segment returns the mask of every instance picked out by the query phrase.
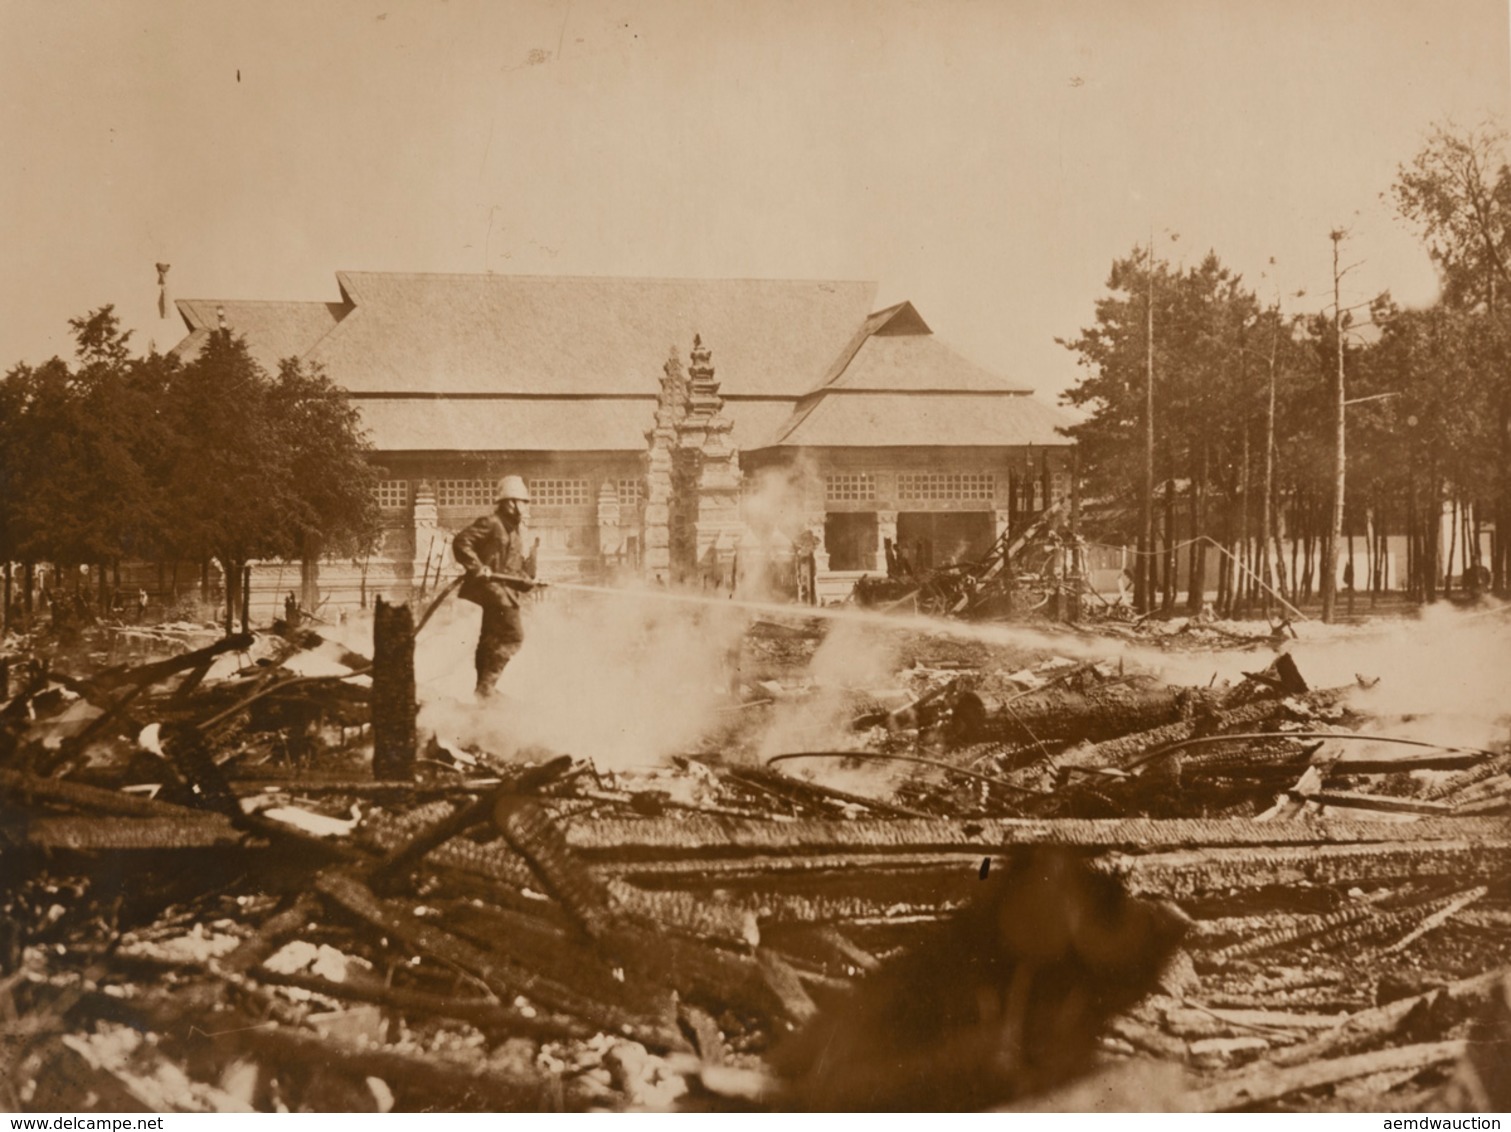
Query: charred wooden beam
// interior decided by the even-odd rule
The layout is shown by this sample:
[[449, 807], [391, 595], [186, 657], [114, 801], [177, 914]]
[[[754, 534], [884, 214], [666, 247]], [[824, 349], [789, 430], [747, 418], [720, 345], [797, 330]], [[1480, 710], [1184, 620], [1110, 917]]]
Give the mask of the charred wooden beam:
[[1426, 800], [1440, 800], [1449, 799], [1482, 781], [1496, 777], [1511, 767], [1511, 754], [1506, 754], [1485, 761], [1474, 767], [1459, 773], [1431, 787], [1421, 795]]
[[189, 808], [140, 795], [102, 788], [59, 778], [30, 775], [8, 770], [0, 770], [0, 795], [13, 805], [28, 807], [40, 803], [121, 816], [150, 817], [197, 817], [197, 812]]
[[380, 595], [374, 607], [374, 654], [370, 705], [374, 739], [373, 772], [375, 778], [390, 780], [413, 778], [417, 741], [417, 708], [414, 661], [414, 620], [409, 604], [389, 605]]
[[243, 816], [240, 804], [223, 771], [214, 759], [203, 731], [197, 727], [180, 723], [169, 723], [160, 728], [161, 750], [170, 764], [191, 790], [191, 802], [196, 808], [216, 812], [236, 820]]
[[1384, 955], [1394, 954], [1407, 948], [1417, 940], [1445, 923], [1459, 912], [1488, 894], [1489, 887], [1481, 884], [1445, 900], [1429, 914], [1423, 917], [1417, 925], [1404, 936], [1380, 950], [1379, 954]]
[[1316, 1089], [1350, 1079], [1402, 1069], [1425, 1069], [1457, 1059], [1466, 1047], [1466, 1042], [1457, 1040], [1422, 1043], [1285, 1068], [1266, 1064], [1187, 1094], [1186, 1105], [1190, 1111], [1203, 1112], [1231, 1111], [1265, 1103], [1296, 1093]]
[[600, 880], [578, 861], [562, 832], [539, 805], [526, 799], [500, 796], [493, 807], [493, 822], [517, 852], [527, 860], [545, 885], [558, 900], [571, 918], [593, 939], [606, 933], [612, 914], [607, 893]]
[[763, 790], [789, 798], [802, 804], [833, 803], [844, 805], [858, 805], [878, 813], [891, 814], [899, 817], [930, 818], [930, 814], [891, 802], [850, 793], [821, 784], [799, 780], [766, 768], [743, 767], [724, 771], [725, 775], [739, 782], [751, 784]]
[[21, 844], [36, 848], [93, 852], [111, 852], [190, 849], [202, 849], [241, 844], [245, 835], [220, 814], [197, 814], [191, 817], [138, 817], [123, 819], [60, 817], [30, 819], [6, 832], [6, 836]]
[[[1096, 743], [1085, 744], [1057, 755], [1046, 763], [1038, 763], [1008, 777], [1018, 786], [1042, 788], [1052, 784], [1057, 774], [1069, 768], [1123, 768], [1132, 765], [1139, 756], [1200, 736], [1246, 727], [1282, 716], [1293, 709], [1286, 699], [1266, 699], [1227, 710], [1197, 713], [1194, 717]], [[1313, 692], [1299, 701], [1312, 708], [1331, 706], [1339, 702], [1350, 689], [1342, 688]]]
[[461, 1021], [485, 1030], [500, 1031], [546, 1039], [576, 1038], [583, 1039], [593, 1036], [593, 1027], [567, 1018], [529, 1014], [493, 999], [483, 998], [462, 998], [385, 985], [372, 978], [349, 978], [340, 982], [314, 975], [275, 972], [260, 968], [249, 972], [255, 980], [266, 985], [298, 988], [338, 1000], [371, 1003], [402, 1012]]
[[244, 973], [261, 963], [275, 952], [284, 940], [302, 931], [320, 912], [320, 901], [313, 894], [301, 893], [290, 905], [267, 918], [252, 935], [243, 941], [217, 964], [221, 970], [236, 973]]
[[607, 891], [617, 918], [627, 917], [658, 928], [674, 930], [696, 939], [737, 947], [755, 947], [761, 940], [756, 916], [745, 908], [726, 900], [712, 901], [701, 895], [682, 891], [643, 889], [611, 877], [607, 882]]
[[1220, 965], [1235, 959], [1256, 954], [1263, 951], [1303, 941], [1337, 928], [1377, 917], [1378, 909], [1372, 905], [1362, 902], [1326, 915], [1295, 919], [1277, 928], [1242, 940], [1205, 956], [1208, 962]]
[[1124, 877], [1132, 892], [1163, 895], [1178, 900], [1213, 891], [1253, 889], [1272, 885], [1381, 883], [1393, 880], [1452, 878], [1463, 880], [1494, 880], [1511, 872], [1511, 838], [1502, 836], [1494, 839], [1328, 845], [1221, 848], [1131, 856], [1116, 854], [1098, 864]]
[[124, 665], [107, 669], [82, 682], [81, 692], [92, 697], [118, 688], [151, 685], [179, 672], [194, 669], [227, 652], [247, 651], [254, 644], [254, 637], [246, 632], [225, 637], [208, 646], [161, 660], [141, 665]]
[[1336, 845], [1344, 843], [1439, 841], [1511, 838], [1511, 821], [1501, 818], [1455, 818], [1407, 823], [1345, 820], [1300, 824], [1227, 819], [1019, 819], [760, 822], [689, 815], [678, 819], [598, 819], [564, 824], [565, 845], [588, 858], [621, 866], [644, 860], [735, 858], [747, 855], [928, 855], [965, 853], [989, 855], [1013, 845], [1049, 844], [1102, 849], [1128, 848], [1149, 851], [1190, 847]]
[[1080, 692], [1061, 687], [997, 696], [986, 690], [966, 691], [955, 699], [950, 730], [958, 743], [1003, 739], [1053, 742], [1106, 740], [1185, 720], [1214, 711], [1219, 699], [1199, 689], [1117, 682]]
[[1275, 1053], [1270, 1060], [1277, 1066], [1300, 1066], [1351, 1051], [1390, 1035], [1413, 1013], [1442, 1001], [1471, 1001], [1482, 999], [1492, 993], [1511, 972], [1511, 968], [1501, 968], [1453, 982], [1420, 994], [1354, 1013], [1341, 1020], [1333, 1030], [1317, 1038]]
[[475, 945], [519, 971], [525, 971], [555, 988], [568, 988], [580, 1001], [630, 1017], [671, 1019], [674, 1013], [666, 982], [644, 977], [644, 973], [616, 950], [598, 945], [581, 935], [571, 923], [550, 922], [528, 912], [490, 907], [465, 900], [444, 904], [440, 923], [449, 934]]
[[1425, 801], [1417, 798], [1370, 794], [1360, 792], [1323, 789], [1308, 793], [1292, 791], [1292, 797], [1296, 800], [1337, 808], [1395, 813], [1407, 813], [1448, 816], [1455, 812], [1455, 807], [1447, 803]]
[[387, 878], [403, 875], [428, 853], [454, 838], [489, 819], [503, 799], [513, 794], [529, 793], [554, 780], [571, 768], [573, 760], [568, 756], [562, 756], [537, 767], [526, 768], [500, 783], [483, 796], [460, 806], [454, 811], [418, 832], [410, 841], [391, 850], [370, 875], [370, 882], [377, 883]]
[[330, 1037], [284, 1027], [272, 1029], [252, 1027], [220, 1041], [246, 1048], [261, 1057], [289, 1066], [319, 1065], [355, 1078], [378, 1077], [403, 1096], [415, 1093], [455, 1101], [472, 1093], [505, 1110], [538, 1110], [549, 1094], [546, 1078], [509, 1072], [484, 1060], [471, 1063], [430, 1053], [411, 1053], [389, 1048], [359, 1047]]
[[646, 1019], [600, 1002], [481, 949], [410, 914], [407, 909], [389, 906], [353, 876], [331, 871], [319, 874], [314, 885], [319, 893], [334, 904], [422, 954], [475, 975], [495, 993], [510, 999], [521, 994], [548, 1008], [576, 1016], [609, 1031], [631, 1034], [639, 1041], [659, 1049], [684, 1048], [685, 1042], [672, 1019]]

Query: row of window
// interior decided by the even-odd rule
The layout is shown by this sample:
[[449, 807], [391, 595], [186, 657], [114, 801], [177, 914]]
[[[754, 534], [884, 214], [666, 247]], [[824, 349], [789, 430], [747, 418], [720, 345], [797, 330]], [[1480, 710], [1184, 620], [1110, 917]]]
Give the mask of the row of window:
[[[586, 479], [540, 478], [527, 481], [532, 503], [544, 506], [578, 506], [596, 503], [598, 498], [591, 490], [590, 481]], [[442, 479], [435, 481], [434, 488], [437, 505], [441, 507], [489, 507], [496, 501], [501, 481], [483, 480]], [[410, 483], [406, 480], [383, 480], [374, 489], [380, 509], [395, 510], [407, 508], [410, 502]], [[643, 496], [643, 483], [637, 479], [621, 479], [615, 484], [620, 504], [637, 505]]]
[[[897, 474], [897, 497], [901, 500], [930, 501], [961, 500], [992, 501], [995, 493], [995, 476], [991, 473], [907, 472]], [[545, 506], [581, 506], [597, 503], [588, 478], [540, 478], [527, 481], [533, 504]], [[496, 499], [500, 481], [445, 479], [435, 482], [436, 503], [441, 507], [489, 507]], [[876, 485], [873, 473], [837, 473], [825, 477], [825, 499], [836, 502], [863, 502], [876, 500]], [[375, 489], [380, 509], [391, 510], [407, 508], [410, 501], [410, 483], [405, 480], [382, 480]], [[638, 479], [620, 479], [615, 484], [620, 504], [636, 505], [644, 498], [644, 482]], [[1042, 506], [1042, 485], [1038, 479], [1022, 481], [1025, 490], [1034, 492], [1036, 507]], [[1057, 496], [1069, 490], [1069, 473], [1055, 472], [1054, 489]]]
[[[915, 473], [899, 473], [897, 477], [897, 497], [902, 500], [993, 500], [995, 490], [995, 476], [991, 473], [964, 473], [919, 472]], [[875, 476], [870, 473], [842, 473], [825, 477], [825, 494], [828, 501], [856, 502], [876, 500]]]

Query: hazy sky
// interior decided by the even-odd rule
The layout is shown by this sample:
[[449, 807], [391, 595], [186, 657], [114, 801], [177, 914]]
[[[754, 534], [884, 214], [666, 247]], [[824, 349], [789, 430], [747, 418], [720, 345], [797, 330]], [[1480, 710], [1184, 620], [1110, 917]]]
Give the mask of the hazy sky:
[[66, 319], [112, 301], [141, 346], [176, 343], [183, 324], [157, 319], [154, 261], [171, 262], [171, 297], [337, 299], [336, 270], [876, 279], [879, 305], [910, 298], [941, 337], [1013, 382], [1054, 393], [1076, 378], [1071, 356], [1052, 341], [1088, 323], [1111, 261], [1154, 232], [1167, 252], [1193, 258], [1212, 248], [1262, 290], [1311, 288], [1292, 308], [1316, 309], [1328, 287], [1331, 227], [1351, 226], [1349, 294], [1359, 299], [1387, 286], [1408, 302], [1431, 299], [1434, 276], [1417, 242], [1379, 198], [1434, 121], [1505, 119], [1511, 97], [1506, 0], [1035, 0], [882, 2], [841, 0], [539, 0], [299, 0], [292, 2], [0, 0], [0, 366], [69, 351]]

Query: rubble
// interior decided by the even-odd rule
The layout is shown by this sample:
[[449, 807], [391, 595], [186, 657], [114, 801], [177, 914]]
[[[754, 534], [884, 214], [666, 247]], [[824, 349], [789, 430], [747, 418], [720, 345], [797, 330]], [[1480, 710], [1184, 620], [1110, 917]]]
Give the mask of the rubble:
[[[1186, 686], [1089, 656], [1088, 635], [1065, 629], [1073, 657], [908, 635], [911, 664], [872, 688], [823, 688], [806, 668], [826, 629], [811, 619], [754, 621], [726, 713], [700, 744], [659, 768], [609, 770], [567, 751], [493, 752], [416, 732], [414, 619], [399, 607], [380, 610], [376, 662], [311, 633], [204, 640], [166, 626], [134, 635], [132, 662], [70, 672], [40, 652], [8, 658], [9, 698], [0, 705], [1, 1043], [7, 1106], [25, 1110], [840, 1109], [1118, 1106], [1196, 1111], [1465, 1108], [1503, 1086], [1471, 1043], [1501, 1032], [1511, 965], [1511, 751], [1425, 739], [1422, 718], [1404, 736], [1359, 706], [1354, 685], [1315, 689], [1289, 653], [1233, 682]], [[760, 750], [775, 714], [827, 707], [836, 722], [811, 749]], [[1222, 626], [1224, 647], [1264, 635]]]

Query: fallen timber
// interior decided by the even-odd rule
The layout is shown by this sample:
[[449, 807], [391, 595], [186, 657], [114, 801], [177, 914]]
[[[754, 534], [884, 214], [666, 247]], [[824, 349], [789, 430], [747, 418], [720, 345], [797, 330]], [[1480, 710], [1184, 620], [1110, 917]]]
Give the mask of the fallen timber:
[[1220, 698], [1204, 691], [1114, 682], [1082, 692], [1058, 687], [1007, 695], [995, 695], [987, 689], [962, 692], [952, 704], [954, 734], [962, 741], [1005, 739], [1028, 742], [1098, 741], [1188, 720], [1198, 713], [1216, 709]]
[[1500, 844], [1511, 842], [1511, 820], [1492, 817], [1399, 822], [1336, 820], [1302, 823], [1279, 823], [1224, 819], [986, 819], [959, 821], [906, 819], [838, 822], [805, 820], [771, 823], [691, 816], [680, 820], [597, 820], [564, 823], [565, 843], [589, 859], [610, 858], [617, 862], [692, 857], [703, 859], [758, 853], [766, 856], [866, 854], [990, 854], [1011, 846], [1049, 844], [1091, 849], [1170, 849], [1235, 846], [1319, 846], [1351, 843], [1479, 840]]
[[[1511, 818], [1461, 809], [1501, 797], [1506, 756], [1464, 748], [1388, 758], [1308, 742], [1329, 695], [1261, 677], [1235, 695], [1101, 679], [1092, 667], [1001, 706], [1083, 702], [1138, 692], [1183, 717], [1093, 743], [1021, 772], [1005, 771], [1029, 744], [1021, 733], [963, 750], [925, 716], [863, 739], [888, 756], [911, 750], [981, 775], [1022, 773], [1053, 796], [996, 791], [990, 782], [904, 769], [887, 777], [906, 786], [877, 800], [735, 764], [747, 751], [699, 749], [647, 776], [538, 752], [534, 768], [469, 748], [478, 761], [418, 758], [413, 769], [370, 775], [365, 761], [289, 761], [247, 745], [278, 713], [261, 714], [291, 684], [276, 663], [186, 693], [138, 696], [133, 715], [163, 724], [165, 763], [135, 751], [132, 766], [74, 760], [83, 782], [8, 769], [52, 764], [19, 758], [0, 769], [6, 871], [39, 878], [17, 914], [26, 921], [24, 971], [0, 932], [0, 1002], [58, 1003], [58, 1034], [94, 1017], [163, 1036], [171, 1059], [193, 1025], [218, 1036], [185, 1057], [188, 1074], [208, 1083], [235, 1061], [275, 1077], [291, 1108], [341, 1107], [345, 1092], [322, 1092], [311, 1066], [351, 1084], [381, 1076], [399, 1107], [630, 1107], [645, 1102], [623, 1067], [638, 1056], [672, 1077], [718, 1082], [717, 1065], [778, 1066], [771, 1049], [783, 1033], [888, 977], [894, 960], [956, 925], [978, 892], [1037, 849], [1069, 850], [1121, 895], [1179, 902], [1187, 933], [1152, 994], [1099, 1029], [1104, 1058], [1184, 1072], [1185, 1087], [1160, 1095], [1161, 1108], [1429, 1107], [1487, 989], [1503, 975], [1511, 870]], [[138, 720], [116, 716], [86, 732], [77, 752], [92, 761], [133, 741]], [[1064, 906], [1051, 896], [1013, 918], [1031, 944], [1047, 935]], [[73, 908], [49, 878], [69, 872], [113, 880]], [[1245, 730], [1244, 711], [1272, 712], [1295, 731]], [[245, 809], [261, 805], [328, 832], [324, 840]], [[782, 1078], [760, 1068], [766, 1104], [793, 1104]], [[318, 708], [335, 683], [295, 677], [298, 694]], [[166, 802], [97, 785], [160, 781]], [[248, 703], [255, 707], [217, 732], [194, 721]], [[1170, 726], [1213, 748], [1161, 749]], [[1251, 817], [1291, 789], [1297, 796], [1270, 821]], [[1044, 729], [1045, 745], [1091, 735]], [[1058, 807], [1063, 798], [1094, 798], [1100, 808]], [[940, 969], [980, 958], [968, 948]], [[391, 739], [398, 763], [412, 744]], [[685, 1103], [720, 1106], [707, 1092]], [[108, 1068], [130, 1092], [129, 1072]], [[215, 1102], [246, 1105], [249, 1092]]]
[[[1027, 787], [1051, 785], [1057, 777], [1072, 769], [1126, 768], [1140, 756], [1192, 739], [1268, 721], [1296, 710], [1298, 706], [1310, 711], [1336, 706], [1352, 690], [1346, 687], [1312, 692], [1300, 697], [1265, 699], [1230, 709], [1199, 713], [1190, 718], [1101, 742], [1083, 744], [1008, 775], [1010, 782]], [[1277, 733], [1275, 739], [1285, 739], [1284, 733]]]

